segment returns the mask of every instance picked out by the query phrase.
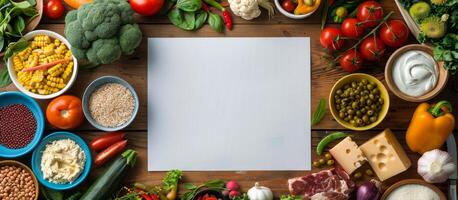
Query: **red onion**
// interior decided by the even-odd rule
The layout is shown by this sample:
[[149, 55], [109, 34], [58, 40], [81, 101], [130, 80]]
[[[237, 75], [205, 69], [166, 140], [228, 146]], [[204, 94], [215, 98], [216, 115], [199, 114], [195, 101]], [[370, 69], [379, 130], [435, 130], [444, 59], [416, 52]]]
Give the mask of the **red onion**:
[[378, 181], [373, 179], [367, 182], [358, 187], [357, 194], [357, 200], [377, 200], [380, 195], [380, 187], [381, 183]]

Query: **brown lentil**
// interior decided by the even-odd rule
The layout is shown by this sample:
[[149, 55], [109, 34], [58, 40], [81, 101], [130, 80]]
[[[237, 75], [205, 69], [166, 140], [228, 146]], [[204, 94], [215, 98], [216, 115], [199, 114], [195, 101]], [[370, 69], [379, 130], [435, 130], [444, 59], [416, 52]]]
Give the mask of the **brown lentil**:
[[35, 199], [36, 195], [35, 190], [35, 184], [33, 180], [32, 175], [27, 171], [21, 167], [10, 165], [0, 166], [0, 199], [5, 200], [15, 200], [20, 199], [31, 200]]
[[7, 106], [0, 108], [0, 144], [12, 149], [16, 149], [24, 147], [31, 142], [35, 135], [37, 127], [36, 121], [31, 111], [27, 107], [22, 104], [12, 104]]

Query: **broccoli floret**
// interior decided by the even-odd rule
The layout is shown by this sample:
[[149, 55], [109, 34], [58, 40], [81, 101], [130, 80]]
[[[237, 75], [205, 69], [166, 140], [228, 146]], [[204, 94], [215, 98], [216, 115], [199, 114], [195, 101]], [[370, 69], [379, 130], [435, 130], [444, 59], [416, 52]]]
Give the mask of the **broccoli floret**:
[[142, 38], [142, 34], [137, 24], [133, 23], [133, 11], [127, 1], [121, 0], [95, 0], [91, 3], [82, 5], [78, 10], [70, 11], [65, 18], [66, 25], [64, 31], [65, 35], [72, 46], [72, 52], [80, 61], [88, 61], [92, 64], [108, 64], [117, 60], [122, 53], [129, 55], [133, 53], [140, 43]]
[[127, 24], [122, 27], [121, 28], [119, 35], [119, 41], [121, 49], [124, 54], [129, 55], [133, 54], [136, 47], [140, 44], [142, 37], [142, 33], [139, 28], [140, 27], [136, 24]]

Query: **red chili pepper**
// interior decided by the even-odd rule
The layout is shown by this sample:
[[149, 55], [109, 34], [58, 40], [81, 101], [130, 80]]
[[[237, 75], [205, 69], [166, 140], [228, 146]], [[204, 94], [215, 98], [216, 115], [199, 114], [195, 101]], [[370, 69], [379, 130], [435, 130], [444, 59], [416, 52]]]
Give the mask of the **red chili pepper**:
[[228, 30], [232, 30], [233, 24], [230, 12], [226, 10], [224, 10], [223, 13], [223, 17], [226, 27]]
[[139, 189], [136, 189], [136, 191], [141, 198], [145, 200], [153, 200], [150, 196], [143, 191]]
[[159, 200], [159, 199], [158, 195], [154, 194], [150, 194], [151, 199], [154, 200]]

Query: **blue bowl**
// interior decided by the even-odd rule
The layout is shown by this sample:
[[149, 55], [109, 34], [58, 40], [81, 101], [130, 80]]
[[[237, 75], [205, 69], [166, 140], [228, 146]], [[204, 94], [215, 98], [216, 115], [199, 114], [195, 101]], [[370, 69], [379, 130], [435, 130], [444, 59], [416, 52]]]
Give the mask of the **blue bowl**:
[[[86, 142], [80, 137], [75, 134], [69, 132], [65, 132], [55, 132], [43, 138], [43, 139], [38, 146], [34, 151], [32, 155], [31, 163], [32, 169], [37, 179], [40, 183], [48, 188], [56, 190], [65, 190], [73, 188], [77, 186], [83, 182], [87, 177], [91, 169], [92, 163], [92, 158], [90, 149]], [[79, 145], [84, 152], [86, 156], [85, 166], [83, 170], [77, 179], [70, 183], [63, 184], [59, 184], [53, 183], [43, 178], [43, 174], [41, 170], [41, 161], [42, 155], [46, 147], [46, 145], [53, 141], [62, 139], [70, 139], [74, 141]]]
[[[125, 128], [131, 124], [135, 118], [139, 108], [139, 100], [137, 95], [133, 87], [126, 81], [118, 77], [114, 76], [102, 76], [91, 82], [85, 90], [83, 95], [82, 102], [83, 112], [87, 120], [95, 127], [100, 130], [110, 132], [117, 131]], [[131, 92], [134, 99], [134, 110], [130, 119], [124, 124], [120, 126], [116, 127], [106, 127], [99, 124], [94, 120], [89, 111], [89, 99], [92, 93], [101, 86], [108, 83], [116, 83], [120, 84], [125, 87]]]
[[24, 105], [32, 112], [34, 117], [36, 121], [37, 127], [34, 138], [32, 140], [29, 144], [22, 148], [16, 149], [7, 148], [6, 146], [0, 145], [0, 157], [7, 158], [14, 158], [22, 156], [28, 153], [34, 149], [40, 140], [42, 136], [44, 129], [45, 125], [44, 116], [42, 111], [40, 107], [36, 101], [24, 94], [19, 92], [0, 92], [0, 108], [13, 104], [20, 104]]

